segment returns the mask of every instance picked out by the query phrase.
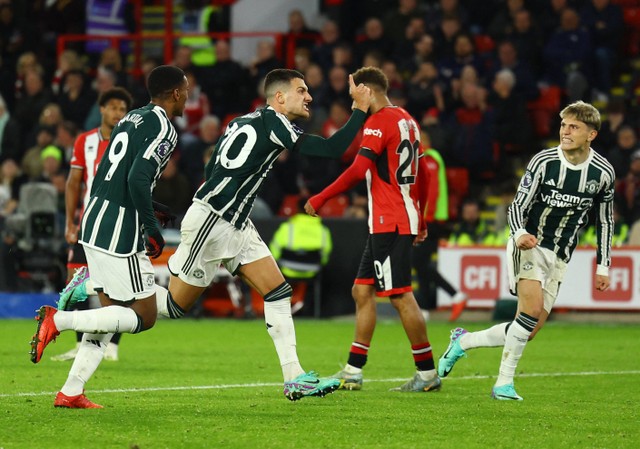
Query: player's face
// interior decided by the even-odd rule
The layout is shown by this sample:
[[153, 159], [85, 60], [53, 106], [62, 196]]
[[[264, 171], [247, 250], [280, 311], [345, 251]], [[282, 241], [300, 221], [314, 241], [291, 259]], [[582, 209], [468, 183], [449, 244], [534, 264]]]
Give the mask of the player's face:
[[588, 126], [588, 125], [572, 116], [565, 116], [562, 120], [559, 133], [561, 149], [565, 151], [588, 150], [590, 146], [590, 142], [594, 139], [598, 132]]
[[189, 84], [188, 80], [185, 75], [183, 83], [181, 87], [175, 90], [174, 97], [176, 101], [173, 112], [173, 116], [182, 116], [184, 111], [186, 102], [188, 98], [189, 88]]
[[307, 118], [310, 116], [309, 105], [312, 100], [312, 98], [308, 91], [308, 88], [303, 79], [295, 78], [290, 83], [290, 85], [287, 91], [283, 92], [285, 114], [292, 120], [298, 118]]
[[102, 114], [102, 124], [112, 129], [113, 129], [120, 120], [126, 115], [127, 111], [127, 105], [124, 100], [116, 99], [110, 99], [105, 105], [100, 108], [101, 116]]

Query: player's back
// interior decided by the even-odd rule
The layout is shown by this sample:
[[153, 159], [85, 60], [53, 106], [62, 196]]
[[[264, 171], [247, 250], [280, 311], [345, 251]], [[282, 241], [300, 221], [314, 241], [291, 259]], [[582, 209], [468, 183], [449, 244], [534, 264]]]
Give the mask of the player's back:
[[417, 180], [418, 170], [418, 160], [421, 150], [419, 129], [414, 119], [402, 108], [391, 106], [382, 109], [371, 116], [364, 125], [363, 138], [361, 146], [370, 150], [377, 155], [375, 162], [375, 168], [367, 177], [367, 183], [370, 195], [369, 211], [370, 209], [369, 221], [371, 233], [392, 232], [397, 229], [400, 234], [417, 234], [419, 223]]
[[260, 188], [269, 171], [280, 154], [286, 148], [292, 149], [302, 132], [296, 127], [282, 114], [277, 113], [271, 108], [265, 108], [232, 120], [217, 144], [205, 172], [206, 178], [205, 182], [196, 193], [195, 199], [209, 205], [215, 212], [240, 229], [244, 226]]

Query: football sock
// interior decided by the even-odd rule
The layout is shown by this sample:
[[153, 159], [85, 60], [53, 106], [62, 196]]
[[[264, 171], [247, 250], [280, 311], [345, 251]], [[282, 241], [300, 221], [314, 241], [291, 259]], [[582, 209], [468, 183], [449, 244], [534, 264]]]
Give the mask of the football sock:
[[285, 382], [289, 381], [293, 379], [304, 372], [299, 362], [296, 349], [296, 338], [294, 325], [291, 313], [291, 301], [292, 287], [285, 282], [264, 296], [264, 310], [265, 320], [268, 332], [274, 343], [282, 369]]
[[472, 349], [482, 347], [495, 347], [504, 346], [506, 336], [507, 328], [510, 323], [505, 322], [477, 332], [469, 332], [460, 337], [459, 341], [460, 347], [464, 350]]
[[368, 344], [357, 342], [353, 342], [350, 349], [347, 365], [361, 370], [367, 362], [368, 352], [370, 346]]
[[156, 303], [158, 314], [158, 316], [174, 319], [178, 319], [184, 316], [185, 312], [174, 300], [170, 292], [165, 288], [156, 284]]
[[522, 312], [520, 312], [512, 323], [507, 332], [498, 377], [495, 386], [500, 386], [512, 383], [519, 360], [521, 357], [530, 335], [538, 322], [538, 319], [530, 316]]
[[121, 333], [115, 333], [112, 337], [110, 341], [110, 343], [117, 345], [118, 345], [122, 335]]
[[82, 394], [85, 385], [89, 380], [99, 365], [103, 357], [107, 345], [113, 334], [92, 334], [84, 333], [80, 347], [69, 373], [67, 380], [61, 390], [62, 393], [68, 396], [76, 396]]
[[104, 308], [82, 311], [59, 311], [54, 314], [53, 319], [58, 330], [61, 331], [72, 329], [78, 331], [92, 333], [113, 333], [117, 332], [128, 333], [136, 333], [142, 331], [142, 321], [135, 311], [127, 307], [115, 306], [102, 307]]
[[425, 342], [417, 345], [412, 345], [411, 348], [416, 368], [419, 372], [434, 370], [435, 368], [433, 359], [433, 355], [431, 346], [429, 342]]
[[432, 379], [437, 376], [437, 374], [435, 369], [436, 368], [424, 371], [419, 370], [417, 371], [419, 376], [423, 381], [427, 381]]

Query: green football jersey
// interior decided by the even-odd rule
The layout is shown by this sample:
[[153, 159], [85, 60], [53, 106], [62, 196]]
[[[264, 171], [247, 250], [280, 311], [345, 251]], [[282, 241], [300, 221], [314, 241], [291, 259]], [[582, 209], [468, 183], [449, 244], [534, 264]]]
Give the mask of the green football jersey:
[[218, 214], [238, 229], [243, 229], [259, 190], [269, 171], [280, 154], [286, 148], [294, 150], [296, 143], [303, 132], [283, 115], [268, 107], [235, 119], [227, 127], [224, 134], [219, 140], [207, 165], [205, 172], [206, 180], [196, 193], [195, 200], [207, 203]]
[[[157, 226], [153, 213], [151, 195], [157, 181], [161, 175], [177, 143], [177, 134], [163, 108], [151, 103], [143, 107], [129, 112], [114, 128], [109, 144], [99, 165], [91, 191], [90, 198], [82, 218], [82, 235], [80, 240], [83, 245], [98, 249], [110, 254], [127, 256], [144, 249], [143, 225]], [[136, 210], [136, 202], [142, 210]]]
[[569, 164], [559, 146], [541, 151], [532, 158], [522, 178], [515, 198], [509, 209], [508, 219], [512, 235], [520, 229], [526, 229], [527, 233], [537, 236], [539, 246], [553, 251], [562, 260], [568, 262], [578, 242], [578, 231], [587, 223], [589, 211], [594, 207], [598, 240], [597, 251], [597, 263], [606, 267], [610, 266], [612, 232], [614, 228], [613, 205], [615, 175], [613, 167], [605, 158], [592, 149], [586, 161], [577, 165]]

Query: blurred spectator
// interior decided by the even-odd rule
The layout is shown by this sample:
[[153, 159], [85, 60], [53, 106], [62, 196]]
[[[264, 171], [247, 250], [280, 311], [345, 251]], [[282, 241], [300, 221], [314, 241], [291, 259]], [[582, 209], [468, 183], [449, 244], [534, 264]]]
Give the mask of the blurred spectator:
[[348, 73], [352, 73], [356, 70], [355, 64], [355, 60], [352, 46], [344, 42], [339, 44], [334, 47], [332, 55], [333, 67], [343, 67]]
[[488, 224], [480, 217], [481, 208], [480, 202], [474, 199], [469, 198], [464, 200], [461, 206], [460, 217], [458, 221], [454, 224], [448, 241], [450, 245], [464, 246], [481, 245], [486, 244], [488, 238], [492, 238]]
[[464, 30], [459, 19], [457, 16], [449, 15], [445, 15], [442, 20], [439, 27], [436, 31], [434, 37], [436, 44], [436, 54], [439, 59], [446, 58], [454, 58], [454, 41], [458, 34]]
[[65, 120], [57, 126], [57, 132], [55, 142], [56, 146], [62, 150], [63, 156], [63, 165], [67, 167], [73, 155], [74, 144], [79, 132], [79, 127], [71, 121]]
[[175, 48], [174, 55], [174, 59], [172, 62], [172, 64], [180, 68], [184, 71], [192, 70], [196, 69], [192, 63], [192, 49], [188, 46], [183, 45], [179, 45]]
[[14, 159], [8, 158], [3, 158], [0, 167], [0, 231], [2, 230], [5, 218], [13, 213], [16, 209], [18, 204], [20, 187], [28, 180], [26, 176], [22, 174], [18, 165]]
[[57, 96], [61, 94], [65, 77], [72, 70], [83, 70], [83, 65], [78, 54], [73, 50], [63, 50], [58, 58], [57, 64], [51, 83], [52, 93]]
[[596, 139], [592, 143], [593, 147], [601, 154], [608, 158], [609, 151], [617, 144], [617, 133], [620, 128], [625, 125], [632, 127], [633, 123], [627, 113], [627, 109], [625, 103], [624, 98], [620, 97], [612, 97], [607, 105], [606, 112]]
[[608, 0], [590, 0], [580, 11], [581, 22], [590, 32], [593, 45], [595, 61], [595, 86], [598, 91], [596, 95], [608, 95], [612, 85], [611, 75], [618, 62], [618, 54], [620, 50], [620, 45], [624, 29], [623, 14], [620, 6], [612, 3]]
[[149, 73], [160, 64], [154, 58], [144, 58], [141, 63], [141, 75], [130, 83], [130, 91], [134, 101], [132, 108], [135, 109], [142, 107], [148, 104], [150, 100], [146, 83]]
[[380, 68], [388, 79], [389, 91], [398, 91], [402, 92], [403, 97], [405, 93], [405, 82], [398, 70], [397, 64], [391, 59], [386, 59], [382, 64]]
[[539, 96], [539, 92], [534, 75], [528, 63], [528, 59], [521, 58], [516, 47], [513, 42], [507, 40], [497, 44], [497, 58], [493, 63], [493, 70], [488, 73], [487, 80], [488, 85], [493, 82], [496, 73], [507, 68], [515, 75], [515, 82], [514, 91], [520, 95], [527, 101], [535, 100]]
[[[612, 235], [612, 247], [620, 247], [625, 245], [629, 237], [629, 227], [624, 217], [620, 212], [620, 208], [619, 201], [615, 201], [613, 209], [614, 227]], [[581, 245], [586, 245], [594, 247], [597, 247], [598, 237], [595, 224], [591, 224], [580, 234], [579, 243]]]
[[304, 48], [311, 50], [316, 44], [320, 38], [320, 34], [317, 30], [310, 28], [307, 24], [303, 14], [299, 9], [294, 9], [289, 12], [288, 19], [289, 27], [288, 29], [289, 37], [295, 39], [295, 48]]
[[127, 75], [123, 65], [122, 56], [117, 48], [112, 47], [108, 47], [101, 52], [98, 67], [103, 67], [110, 70], [115, 74], [116, 80], [116, 86], [125, 87], [129, 84]]
[[21, 143], [26, 142], [26, 138], [36, 125], [41, 112], [44, 108], [51, 100], [51, 96], [48, 90], [45, 88], [41, 72], [32, 68], [26, 72], [24, 80], [25, 96], [21, 98], [17, 101], [14, 115], [21, 128]]
[[362, 67], [374, 67], [381, 68], [382, 64], [384, 61], [383, 54], [375, 50], [372, 50], [365, 54], [362, 63]]
[[639, 149], [637, 133], [633, 127], [624, 125], [617, 130], [617, 144], [609, 150], [607, 157], [615, 171], [617, 179], [623, 179], [629, 171], [631, 160], [631, 156], [635, 151]]
[[[41, 22], [41, 26], [43, 34], [42, 38], [48, 51], [55, 50], [57, 37], [62, 34], [84, 34], [86, 30], [86, 0], [50, 0], [43, 3], [44, 12]], [[84, 42], [71, 42], [67, 47], [79, 53], [84, 53]]]
[[307, 48], [301, 47], [296, 49], [294, 55], [294, 69], [298, 71], [303, 74], [305, 74], [307, 69], [312, 63], [311, 58], [311, 51]]
[[27, 31], [24, 22], [17, 16], [15, 6], [11, 0], [0, 0], [0, 57], [11, 65], [15, 64], [20, 54], [27, 48], [26, 41], [28, 40]]
[[26, 95], [25, 88], [25, 79], [29, 71], [35, 71], [43, 76], [44, 70], [42, 66], [39, 62], [35, 53], [30, 51], [28, 51], [19, 55], [16, 64], [16, 72], [14, 97], [16, 101], [22, 98]]
[[436, 2], [431, 2], [431, 4], [425, 15], [425, 21], [429, 32], [432, 33], [436, 31], [438, 26], [442, 21], [445, 16], [453, 16], [457, 17], [464, 28], [467, 28], [470, 23], [469, 14], [465, 6], [461, 5], [459, 0], [439, 0]]
[[545, 37], [551, 36], [560, 26], [562, 12], [570, 6], [570, 0], [549, 0], [547, 7], [542, 13], [540, 20], [543, 33]]
[[[336, 100], [340, 100], [341, 99], [350, 103], [351, 99], [349, 92], [348, 76], [349, 72], [343, 67], [339, 66], [334, 66], [330, 71], [328, 75], [328, 84], [327, 99], [329, 104]], [[313, 95], [313, 92], [309, 92]]]
[[56, 133], [56, 127], [51, 127], [41, 126], [36, 136], [36, 144], [27, 150], [21, 160], [21, 167], [22, 171], [31, 180], [38, 178], [42, 173], [42, 161], [41, 154], [44, 149], [54, 145]]
[[627, 223], [634, 223], [640, 220], [640, 148], [632, 153], [628, 171], [621, 177], [621, 180], [618, 184], [616, 190], [622, 201], [621, 213]]
[[300, 124], [307, 133], [319, 134], [321, 130], [322, 126], [328, 115], [329, 102], [328, 93], [328, 87], [324, 80], [324, 76], [322, 70], [319, 65], [311, 64], [308, 68], [305, 74], [305, 82], [312, 97], [312, 101], [309, 106], [311, 114], [309, 118], [305, 120], [300, 120]]
[[453, 56], [441, 58], [438, 64], [439, 75], [445, 84], [451, 85], [452, 80], [460, 78], [463, 67], [468, 66], [472, 66], [476, 71], [480, 79], [484, 73], [484, 68], [482, 63], [475, 51], [475, 45], [471, 36], [467, 34], [460, 34], [455, 37], [454, 44], [454, 52]]
[[417, 70], [410, 79], [407, 86], [407, 96], [409, 100], [407, 106], [407, 110], [413, 117], [420, 118], [429, 110], [435, 110], [438, 114], [445, 110], [445, 104], [442, 87], [439, 81], [437, 67], [431, 62], [423, 62], [418, 66]]
[[61, 92], [58, 98], [58, 105], [59, 103], [64, 118], [73, 122], [79, 127], [83, 126], [96, 99], [95, 93], [87, 83], [85, 75], [83, 71], [79, 69], [74, 69], [67, 72], [65, 76]]
[[515, 82], [515, 75], [508, 69], [503, 69], [495, 74], [493, 85], [488, 97], [488, 103], [492, 110], [494, 123], [493, 128], [493, 140], [499, 151], [497, 171], [502, 179], [507, 177], [523, 164], [528, 157], [532, 149], [532, 139], [533, 135], [524, 99], [514, 91]]
[[256, 54], [249, 66], [249, 71], [254, 83], [254, 87], [257, 87], [258, 83], [263, 80], [267, 73], [274, 69], [283, 67], [282, 62], [276, 57], [275, 50], [275, 45], [273, 41], [268, 39], [264, 39], [257, 42]]
[[[351, 114], [351, 104], [341, 100], [336, 100], [331, 104], [328, 117], [322, 126], [321, 135], [326, 138], [330, 137], [347, 122]], [[351, 144], [340, 158], [344, 168], [351, 164], [359, 150], [362, 136], [361, 131], [360, 131]]]
[[547, 42], [543, 52], [543, 63], [546, 68], [545, 79], [548, 83], [566, 89], [569, 103], [582, 99], [589, 88], [592, 69], [591, 57], [593, 50], [589, 33], [580, 26], [580, 17], [574, 9], [568, 8], [562, 11], [560, 28], [553, 33]]
[[3, 160], [7, 158], [19, 159], [21, 154], [20, 143], [20, 132], [19, 125], [16, 121], [12, 119], [9, 111], [3, 97], [0, 94], [0, 160]]
[[513, 25], [508, 33], [506, 33], [506, 39], [512, 41], [517, 51], [518, 56], [521, 61], [526, 61], [537, 77], [542, 73], [541, 60], [544, 37], [539, 29], [533, 22], [530, 11], [524, 9], [517, 10], [513, 17]]
[[255, 92], [255, 87], [250, 85], [248, 72], [241, 64], [231, 58], [231, 52], [229, 42], [221, 39], [216, 42], [216, 51], [217, 57], [216, 64], [207, 70], [205, 78], [202, 83], [202, 87], [209, 100], [211, 113], [215, 114], [222, 120], [227, 114], [245, 112], [248, 106], [250, 96]]
[[403, 41], [405, 37], [405, 31], [408, 24], [412, 17], [421, 17], [425, 14], [421, 9], [418, 0], [399, 0], [397, 8], [387, 13], [383, 19], [383, 23], [386, 35], [395, 44]]
[[153, 199], [169, 207], [173, 213], [180, 217], [184, 215], [191, 204], [192, 196], [192, 188], [189, 179], [182, 173], [178, 169], [177, 156], [173, 155], [168, 161], [164, 171], [156, 184], [153, 194]]
[[363, 57], [369, 52], [373, 50], [380, 52], [385, 59], [391, 57], [394, 49], [394, 43], [385, 36], [385, 30], [382, 21], [376, 17], [371, 17], [366, 20], [364, 27], [364, 34], [359, 38], [355, 48], [356, 62], [358, 65], [362, 65]]
[[184, 7], [179, 21], [180, 31], [184, 34], [179, 40], [179, 45], [190, 48], [190, 62], [197, 67], [205, 67], [212, 66], [216, 61], [216, 53], [212, 39], [208, 36], [201, 36], [195, 35], [201, 33], [210, 33], [223, 30], [216, 29], [216, 21], [213, 16], [220, 7], [212, 6], [212, 2], [204, 2], [200, 0], [188, 0], [184, 2]]
[[486, 32], [495, 40], [502, 40], [513, 31], [514, 15], [525, 7], [525, 0], [508, 0], [502, 3], [502, 7], [495, 14], [488, 27]]
[[[134, 33], [136, 26], [133, 9], [133, 1], [129, 0], [116, 1], [110, 0], [86, 0], [86, 30], [85, 34], [92, 36], [104, 36], [115, 37]], [[105, 49], [111, 46], [111, 42], [107, 39], [101, 40], [89, 40], [85, 45], [86, 51], [93, 60], [92, 66], [95, 67], [100, 54]], [[131, 47], [129, 42], [121, 40], [120, 51], [128, 53]], [[97, 125], [87, 128], [88, 130], [100, 125], [100, 120]]]
[[179, 133], [179, 138], [181, 146], [186, 145], [196, 140], [200, 131], [199, 125], [202, 118], [210, 113], [209, 99], [202, 89], [192, 71], [185, 72], [185, 73], [189, 83], [189, 95], [186, 101], [183, 115], [179, 117], [175, 117], [173, 121], [176, 125]]
[[179, 164], [180, 171], [185, 174], [190, 183], [192, 196], [204, 180], [205, 156], [211, 153], [221, 134], [221, 123], [219, 117], [212, 115], [206, 115], [199, 121], [199, 134], [194, 141], [186, 145], [180, 155]]
[[340, 40], [340, 31], [337, 23], [331, 19], [324, 22], [320, 34], [320, 39], [312, 50], [312, 58], [323, 70], [326, 74], [333, 63], [333, 50]]
[[106, 67], [98, 66], [95, 82], [95, 92], [97, 96], [85, 120], [83, 129], [86, 130], [92, 129], [100, 126], [102, 118], [100, 112], [100, 107], [97, 100], [102, 94], [116, 86], [117, 77], [115, 72]]
[[274, 215], [278, 213], [284, 197], [287, 195], [298, 195], [302, 193], [302, 181], [299, 166], [299, 154], [285, 149], [277, 158], [259, 195], [266, 203]]

